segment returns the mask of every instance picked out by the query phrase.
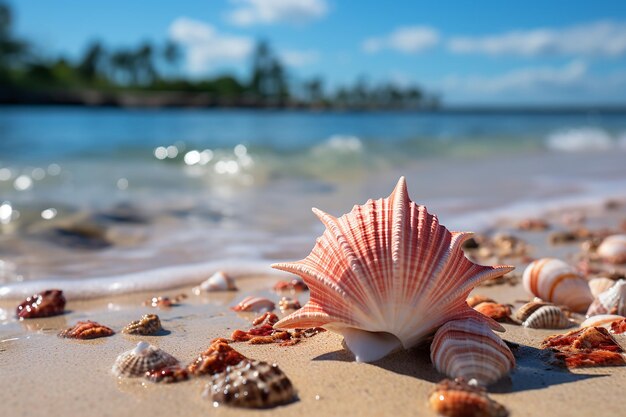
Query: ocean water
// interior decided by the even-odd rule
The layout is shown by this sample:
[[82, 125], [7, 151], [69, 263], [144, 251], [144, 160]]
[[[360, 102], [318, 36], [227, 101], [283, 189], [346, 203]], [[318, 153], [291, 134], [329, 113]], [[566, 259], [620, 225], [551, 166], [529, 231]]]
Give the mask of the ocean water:
[[326, 113], [225, 110], [131, 110], [115, 109], [0, 107], [0, 282], [9, 283], [46, 279], [76, 279], [134, 273], [154, 268], [201, 263], [215, 267], [216, 262], [267, 264], [276, 260], [304, 258], [323, 229], [309, 209], [314, 206], [339, 216], [367, 199], [388, 196], [400, 175], [406, 176], [413, 201], [424, 204], [452, 229], [483, 230], [502, 218], [540, 215], [546, 209], [597, 203], [604, 199], [626, 197], [626, 117], [619, 115], [490, 114]]

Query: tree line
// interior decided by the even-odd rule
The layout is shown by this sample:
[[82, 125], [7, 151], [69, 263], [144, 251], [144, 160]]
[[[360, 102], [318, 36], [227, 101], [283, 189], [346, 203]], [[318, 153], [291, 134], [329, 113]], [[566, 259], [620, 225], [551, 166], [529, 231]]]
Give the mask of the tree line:
[[390, 82], [372, 86], [363, 78], [350, 85], [338, 87], [332, 91], [326, 88], [324, 81], [320, 76], [300, 82], [291, 75], [267, 41], [259, 40], [252, 55], [247, 77], [237, 77], [231, 74], [192, 79], [185, 76], [181, 68], [185, 54], [180, 45], [170, 41], [159, 44], [144, 41], [135, 46], [112, 49], [99, 41], [91, 42], [79, 58], [72, 60], [62, 57], [46, 57], [41, 55], [31, 43], [14, 35], [12, 31], [12, 12], [6, 4], [0, 3], [0, 102], [28, 102], [30, 98], [44, 96], [52, 102], [61, 94], [75, 93], [79, 105], [84, 92], [97, 92], [110, 95], [139, 93], [146, 97], [157, 93], [167, 98], [167, 93], [177, 93], [181, 103], [193, 96], [210, 97], [200, 105], [263, 107], [297, 107], [320, 108], [371, 109], [431, 108], [438, 106], [438, 97], [424, 93], [418, 86], [401, 87]]

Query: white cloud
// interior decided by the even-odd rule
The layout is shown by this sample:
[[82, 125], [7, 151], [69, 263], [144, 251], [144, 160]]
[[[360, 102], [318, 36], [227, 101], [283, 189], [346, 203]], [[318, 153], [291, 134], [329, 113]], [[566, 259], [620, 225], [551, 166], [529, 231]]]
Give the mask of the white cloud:
[[220, 33], [211, 25], [184, 17], [179, 17], [169, 27], [169, 37], [183, 46], [186, 51], [187, 68], [192, 72], [198, 73], [223, 63], [237, 63], [247, 58], [252, 51], [254, 43], [251, 38]]
[[289, 23], [296, 24], [303, 24], [322, 17], [326, 15], [328, 11], [328, 6], [325, 0], [231, 0], [231, 3], [236, 5], [235, 9], [228, 13], [227, 18], [231, 23], [240, 26], [250, 26], [256, 24]]
[[403, 53], [410, 54], [418, 53], [435, 45], [439, 42], [440, 37], [438, 31], [430, 27], [424, 26], [411, 26], [409, 27], [401, 27], [396, 29], [386, 36], [369, 38], [364, 41], [362, 45], [363, 50], [368, 53], [376, 53], [385, 49], [392, 49]]
[[480, 37], [455, 37], [449, 40], [448, 45], [449, 50], [455, 53], [479, 53], [491, 55], [506, 55], [504, 54], [527, 56], [555, 55], [592, 56], [618, 56], [626, 54], [626, 23], [607, 21], [600, 21], [560, 29], [542, 28], [531, 30], [521, 30]]
[[478, 76], [451, 76], [444, 79], [443, 86], [445, 90], [456, 92], [460, 91], [484, 94], [492, 94], [512, 92], [544, 92], [550, 89], [580, 86], [587, 82], [587, 66], [584, 62], [576, 60], [560, 68], [548, 67], [533, 67], [520, 69], [492, 77]]
[[316, 51], [312, 51], [284, 50], [279, 53], [280, 58], [287, 66], [296, 67], [304, 67], [316, 63], [319, 59], [319, 53]]

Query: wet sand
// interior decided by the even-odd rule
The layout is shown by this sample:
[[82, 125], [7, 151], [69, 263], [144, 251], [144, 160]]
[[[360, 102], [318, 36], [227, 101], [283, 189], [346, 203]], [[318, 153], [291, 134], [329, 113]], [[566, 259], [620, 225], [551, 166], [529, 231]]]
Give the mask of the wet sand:
[[[293, 346], [233, 344], [235, 348], [248, 357], [277, 363], [289, 377], [298, 391], [298, 400], [292, 404], [269, 410], [246, 410], [223, 407], [216, 408], [200, 396], [207, 380], [200, 378], [176, 384], [156, 384], [139, 379], [119, 380], [110, 371], [117, 354], [132, 348], [140, 340], [145, 340], [169, 352], [185, 364], [207, 348], [211, 339], [229, 336], [235, 328], [248, 329], [255, 314], [237, 314], [227, 308], [250, 294], [264, 295], [278, 302], [280, 296], [270, 291], [276, 278], [255, 277], [238, 280], [239, 292], [194, 296], [190, 287], [156, 293], [139, 293], [93, 300], [68, 302], [66, 315], [18, 322], [13, 317], [16, 300], [0, 300], [0, 373], [2, 416], [32, 416], [36, 414], [107, 416], [128, 415], [145, 416], [200, 415], [234, 416], [239, 415], [324, 415], [395, 416], [436, 415], [428, 408], [427, 399], [436, 382], [443, 378], [431, 365], [427, 346], [396, 353], [373, 364], [355, 363], [351, 353], [342, 347], [341, 337], [327, 331]], [[622, 415], [623, 388], [626, 384], [626, 367], [590, 368], [570, 371], [550, 365], [548, 353], [538, 349], [545, 336], [566, 331], [525, 329], [519, 326], [505, 324], [504, 339], [521, 345], [513, 351], [518, 364], [510, 377], [490, 387], [491, 397], [507, 407], [513, 416]], [[116, 330], [115, 336], [89, 341], [80, 341], [57, 338], [58, 331], [84, 319], [95, 320]], [[580, 250], [579, 242], [555, 247], [547, 244], [547, 232], [515, 232], [534, 246], [531, 257], [556, 256], [566, 259]], [[119, 333], [123, 326], [149, 312], [156, 312], [161, 318], [166, 333], [158, 336], [131, 336]], [[478, 288], [475, 293], [489, 296], [505, 304], [529, 298], [519, 282], [514, 287], [507, 284]], [[590, 227], [617, 226], [624, 217], [624, 210], [608, 211], [598, 209], [588, 211]], [[161, 310], [142, 306], [142, 302], [156, 295], [174, 296], [180, 293], [189, 295], [179, 306]], [[520, 275], [526, 263], [521, 260], [513, 260]], [[304, 303], [308, 296], [306, 292], [298, 297]]]

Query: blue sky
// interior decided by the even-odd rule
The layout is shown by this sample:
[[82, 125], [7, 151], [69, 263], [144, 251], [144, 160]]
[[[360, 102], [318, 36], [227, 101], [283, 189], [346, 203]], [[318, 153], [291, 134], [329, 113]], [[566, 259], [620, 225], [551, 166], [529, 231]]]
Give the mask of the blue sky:
[[320, 74], [329, 87], [350, 83], [362, 76], [372, 83], [390, 81], [400, 84], [416, 83], [431, 91], [440, 92], [446, 103], [626, 103], [626, 1], [458, 1], [288, 0], [186, 0], [166, 1], [144, 0], [12, 0], [18, 33], [34, 41], [41, 51], [50, 54], [61, 53], [71, 58], [78, 57], [90, 40], [100, 39], [110, 46], [130, 46], [146, 40], [160, 43], [171, 37], [182, 44], [187, 54], [182, 70], [195, 75], [217, 74], [229, 70], [245, 76], [255, 39], [268, 39], [287, 64], [294, 80], [303, 80]]

